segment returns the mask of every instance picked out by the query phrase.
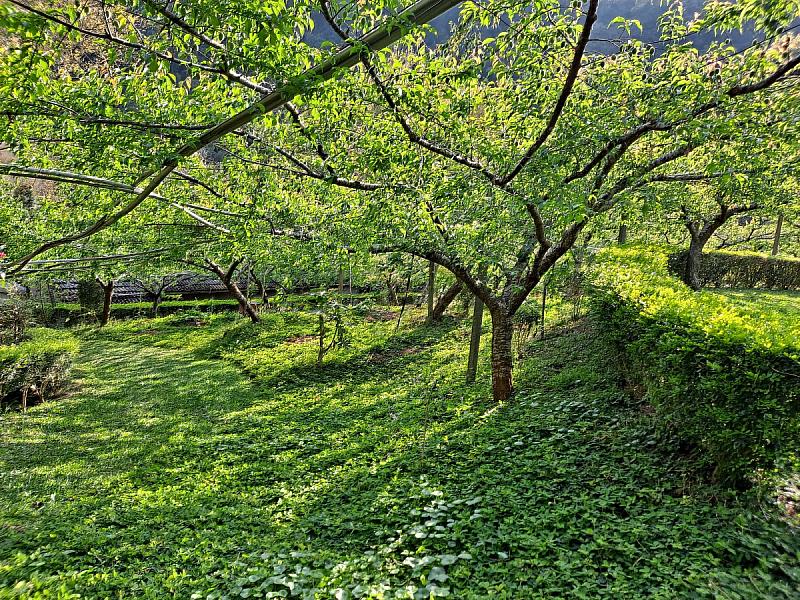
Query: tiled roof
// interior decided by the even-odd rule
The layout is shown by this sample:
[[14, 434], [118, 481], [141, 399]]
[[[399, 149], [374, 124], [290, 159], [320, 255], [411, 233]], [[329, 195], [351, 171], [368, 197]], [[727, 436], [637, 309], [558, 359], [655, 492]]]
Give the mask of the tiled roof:
[[[225, 293], [227, 290], [221, 281], [217, 278], [201, 274], [191, 273], [185, 273], [175, 276], [175, 281], [167, 285], [164, 293], [171, 294], [200, 293]], [[245, 282], [236, 282], [242, 285]]]

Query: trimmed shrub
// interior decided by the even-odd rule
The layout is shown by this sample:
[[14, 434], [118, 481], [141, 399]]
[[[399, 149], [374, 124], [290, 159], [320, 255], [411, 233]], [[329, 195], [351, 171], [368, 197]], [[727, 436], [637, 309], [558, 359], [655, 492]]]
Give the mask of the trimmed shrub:
[[61, 393], [68, 378], [72, 360], [79, 346], [75, 338], [65, 332], [46, 329], [33, 329], [31, 339], [14, 345], [0, 347], [0, 401], [4, 404], [9, 404], [16, 400], [20, 400], [24, 411], [31, 402], [39, 402]]
[[95, 280], [79, 280], [77, 284], [77, 289], [78, 303], [83, 313], [92, 316], [90, 317], [96, 319], [102, 310], [104, 301], [104, 294], [103, 290]]
[[[754, 253], [738, 253], [717, 251], [703, 254], [699, 276], [703, 287], [759, 288], [791, 290], [800, 290], [800, 260], [777, 258]], [[682, 251], [671, 255], [668, 263], [670, 271], [679, 276], [684, 272], [688, 251]]]
[[0, 302], [0, 345], [7, 344], [15, 344], [24, 340], [27, 327], [31, 318], [31, 312], [27, 304], [24, 300], [14, 298]]
[[693, 292], [667, 273], [668, 252], [662, 249], [615, 248], [601, 251], [594, 275], [593, 313], [600, 333], [619, 353], [624, 374], [632, 382], [644, 388], [646, 398], [667, 430], [698, 450], [698, 458], [712, 469], [715, 479], [734, 485], [744, 482], [758, 469], [771, 469], [798, 447], [800, 428], [800, 309], [794, 315], [761, 309], [748, 312], [730, 302], [723, 296], [709, 292]]

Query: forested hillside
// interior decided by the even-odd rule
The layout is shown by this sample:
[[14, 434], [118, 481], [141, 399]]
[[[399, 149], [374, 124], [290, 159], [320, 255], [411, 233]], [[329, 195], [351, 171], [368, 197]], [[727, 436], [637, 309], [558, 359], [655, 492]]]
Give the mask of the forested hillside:
[[[663, 1], [659, 0], [609, 0], [600, 5], [598, 13], [597, 41], [592, 43], [593, 50], [607, 54], [614, 53], [614, 42], [599, 41], [605, 39], [609, 40], [626, 39], [632, 35], [645, 41], [655, 42], [659, 40], [659, 19], [664, 11]], [[686, 40], [701, 48], [706, 48], [716, 39], [729, 39], [734, 47], [741, 49], [753, 41], [753, 30], [747, 26], [744, 31], [733, 31], [718, 35], [710, 31], [701, 31]], [[453, 24], [458, 22], [460, 7], [454, 7], [430, 22], [436, 33], [431, 36], [429, 44], [441, 43], [449, 39]], [[314, 28], [305, 34], [304, 39], [316, 47], [322, 46], [325, 42], [338, 43], [339, 38], [322, 15], [318, 14], [313, 17]], [[693, 15], [702, 11], [704, 0], [685, 0], [683, 4], [686, 15]], [[628, 32], [611, 22], [618, 17], [636, 20], [641, 25]], [[506, 20], [496, 25], [483, 28], [483, 35], [494, 36], [501, 31], [506, 31], [510, 23]]]

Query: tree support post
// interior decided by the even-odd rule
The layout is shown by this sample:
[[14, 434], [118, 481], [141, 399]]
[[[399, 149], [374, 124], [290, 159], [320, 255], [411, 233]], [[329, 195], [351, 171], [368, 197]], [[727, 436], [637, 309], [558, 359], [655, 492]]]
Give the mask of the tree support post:
[[773, 240], [772, 250], [771, 252], [772, 256], [776, 256], [780, 250], [780, 239], [782, 230], [783, 220], [784, 220], [783, 213], [779, 213], [776, 224]]
[[473, 384], [476, 378], [482, 328], [484, 303], [479, 297], [475, 296], [474, 302], [470, 342], [466, 378], [467, 383]]
[[433, 323], [435, 319], [434, 314], [435, 290], [435, 285], [437, 266], [435, 262], [431, 260], [428, 266], [427, 299], [427, 310], [426, 323], [429, 324]]

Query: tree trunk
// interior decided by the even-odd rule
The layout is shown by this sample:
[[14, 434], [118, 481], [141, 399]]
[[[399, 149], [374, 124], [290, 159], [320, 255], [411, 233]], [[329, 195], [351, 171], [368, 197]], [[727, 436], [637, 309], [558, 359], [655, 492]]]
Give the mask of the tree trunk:
[[513, 394], [512, 373], [513, 362], [512, 353], [512, 338], [513, 332], [511, 316], [501, 310], [495, 310], [491, 312], [492, 322], [492, 358], [491, 356], [493, 397], [496, 402], [507, 401]]
[[261, 294], [262, 300], [262, 307], [266, 309], [270, 308], [270, 302], [271, 292], [277, 293], [277, 289], [271, 290], [269, 286], [269, 281], [267, 278], [269, 274], [271, 274], [272, 270], [268, 271], [265, 270], [262, 276], [259, 280], [261, 282], [262, 288]]
[[429, 261], [427, 291], [427, 313], [426, 322], [430, 325], [434, 320], [435, 283], [437, 266], [433, 261]]
[[241, 291], [236, 283], [232, 280], [225, 283], [227, 289], [237, 300], [240, 306], [240, 313], [250, 318], [253, 323], [258, 323], [261, 319], [249, 301]]
[[158, 316], [158, 313], [163, 294], [163, 287], [156, 291], [152, 306], [152, 315], [154, 318]]
[[395, 329], [395, 334], [399, 329], [400, 323], [406, 307], [408, 301], [414, 264], [414, 259], [413, 254], [411, 260], [409, 267], [405, 289], [404, 297], [401, 305], [401, 309], [399, 313], [398, 318]]
[[110, 314], [114, 285], [113, 280], [109, 280], [108, 283], [104, 283], [98, 279], [98, 282], [102, 287], [104, 294], [103, 307], [100, 320], [100, 327], [107, 325], [110, 319]]
[[771, 254], [774, 256], [778, 254], [780, 250], [780, 240], [782, 227], [784, 218], [782, 212], [778, 216], [775, 229], [773, 240], [773, 244]]
[[353, 302], [353, 286], [352, 269], [352, 265], [350, 256], [348, 253], [348, 281], [349, 305], [352, 306]]
[[454, 284], [450, 286], [438, 300], [433, 310], [432, 317], [433, 322], [441, 320], [445, 312], [459, 294], [463, 289], [463, 284], [457, 280]]
[[705, 244], [702, 238], [692, 235], [690, 244], [686, 259], [686, 263], [684, 269], [683, 280], [685, 284], [695, 291], [699, 291], [702, 287], [700, 277], [700, 270], [702, 262], [702, 251]]
[[386, 276], [387, 292], [387, 301], [391, 306], [395, 306], [399, 304], [397, 296], [397, 292], [395, 287], [392, 281], [391, 273]]
[[694, 222], [685, 206], [681, 207], [686, 227], [690, 235], [690, 243], [683, 275], [683, 280], [686, 285], [696, 291], [702, 288], [700, 273], [703, 249], [714, 233], [725, 224], [730, 217], [761, 208], [756, 204], [741, 206], [727, 206], [718, 199], [720, 211], [710, 219], [702, 219], [702, 226]]
[[40, 303], [40, 308], [43, 314], [44, 312], [44, 290], [42, 286], [38, 286], [39, 299]]
[[257, 323], [261, 320], [258, 314], [250, 303], [248, 298], [244, 296], [233, 278], [236, 268], [240, 263], [240, 261], [234, 261], [230, 266], [226, 272], [221, 267], [211, 260], [206, 259], [204, 268], [216, 274], [225, 286], [228, 291], [237, 301], [240, 307], [240, 313], [250, 318], [253, 323]]
[[266, 295], [265, 286], [264, 282], [250, 273], [252, 277], [253, 275], [254, 282], [256, 286], [258, 296], [261, 300], [263, 305], [263, 303]]
[[338, 292], [339, 294], [343, 294], [344, 290], [344, 273], [343, 269], [339, 266], [338, 275]]
[[262, 279], [257, 276], [255, 270], [251, 267], [249, 270], [250, 275], [257, 289], [258, 295], [261, 301], [261, 308], [264, 309], [268, 308], [269, 303], [266, 285], [266, 270]]
[[56, 301], [55, 294], [53, 288], [49, 282], [47, 284], [47, 290], [49, 298], [51, 309], [55, 309]]
[[626, 243], [627, 239], [628, 232], [628, 228], [627, 224], [622, 223], [619, 227], [617, 243], [621, 245]]
[[476, 296], [474, 300], [474, 304], [471, 333], [466, 379], [467, 383], [474, 383], [476, 378], [480, 342], [482, 331], [483, 311], [484, 305], [481, 299]]

